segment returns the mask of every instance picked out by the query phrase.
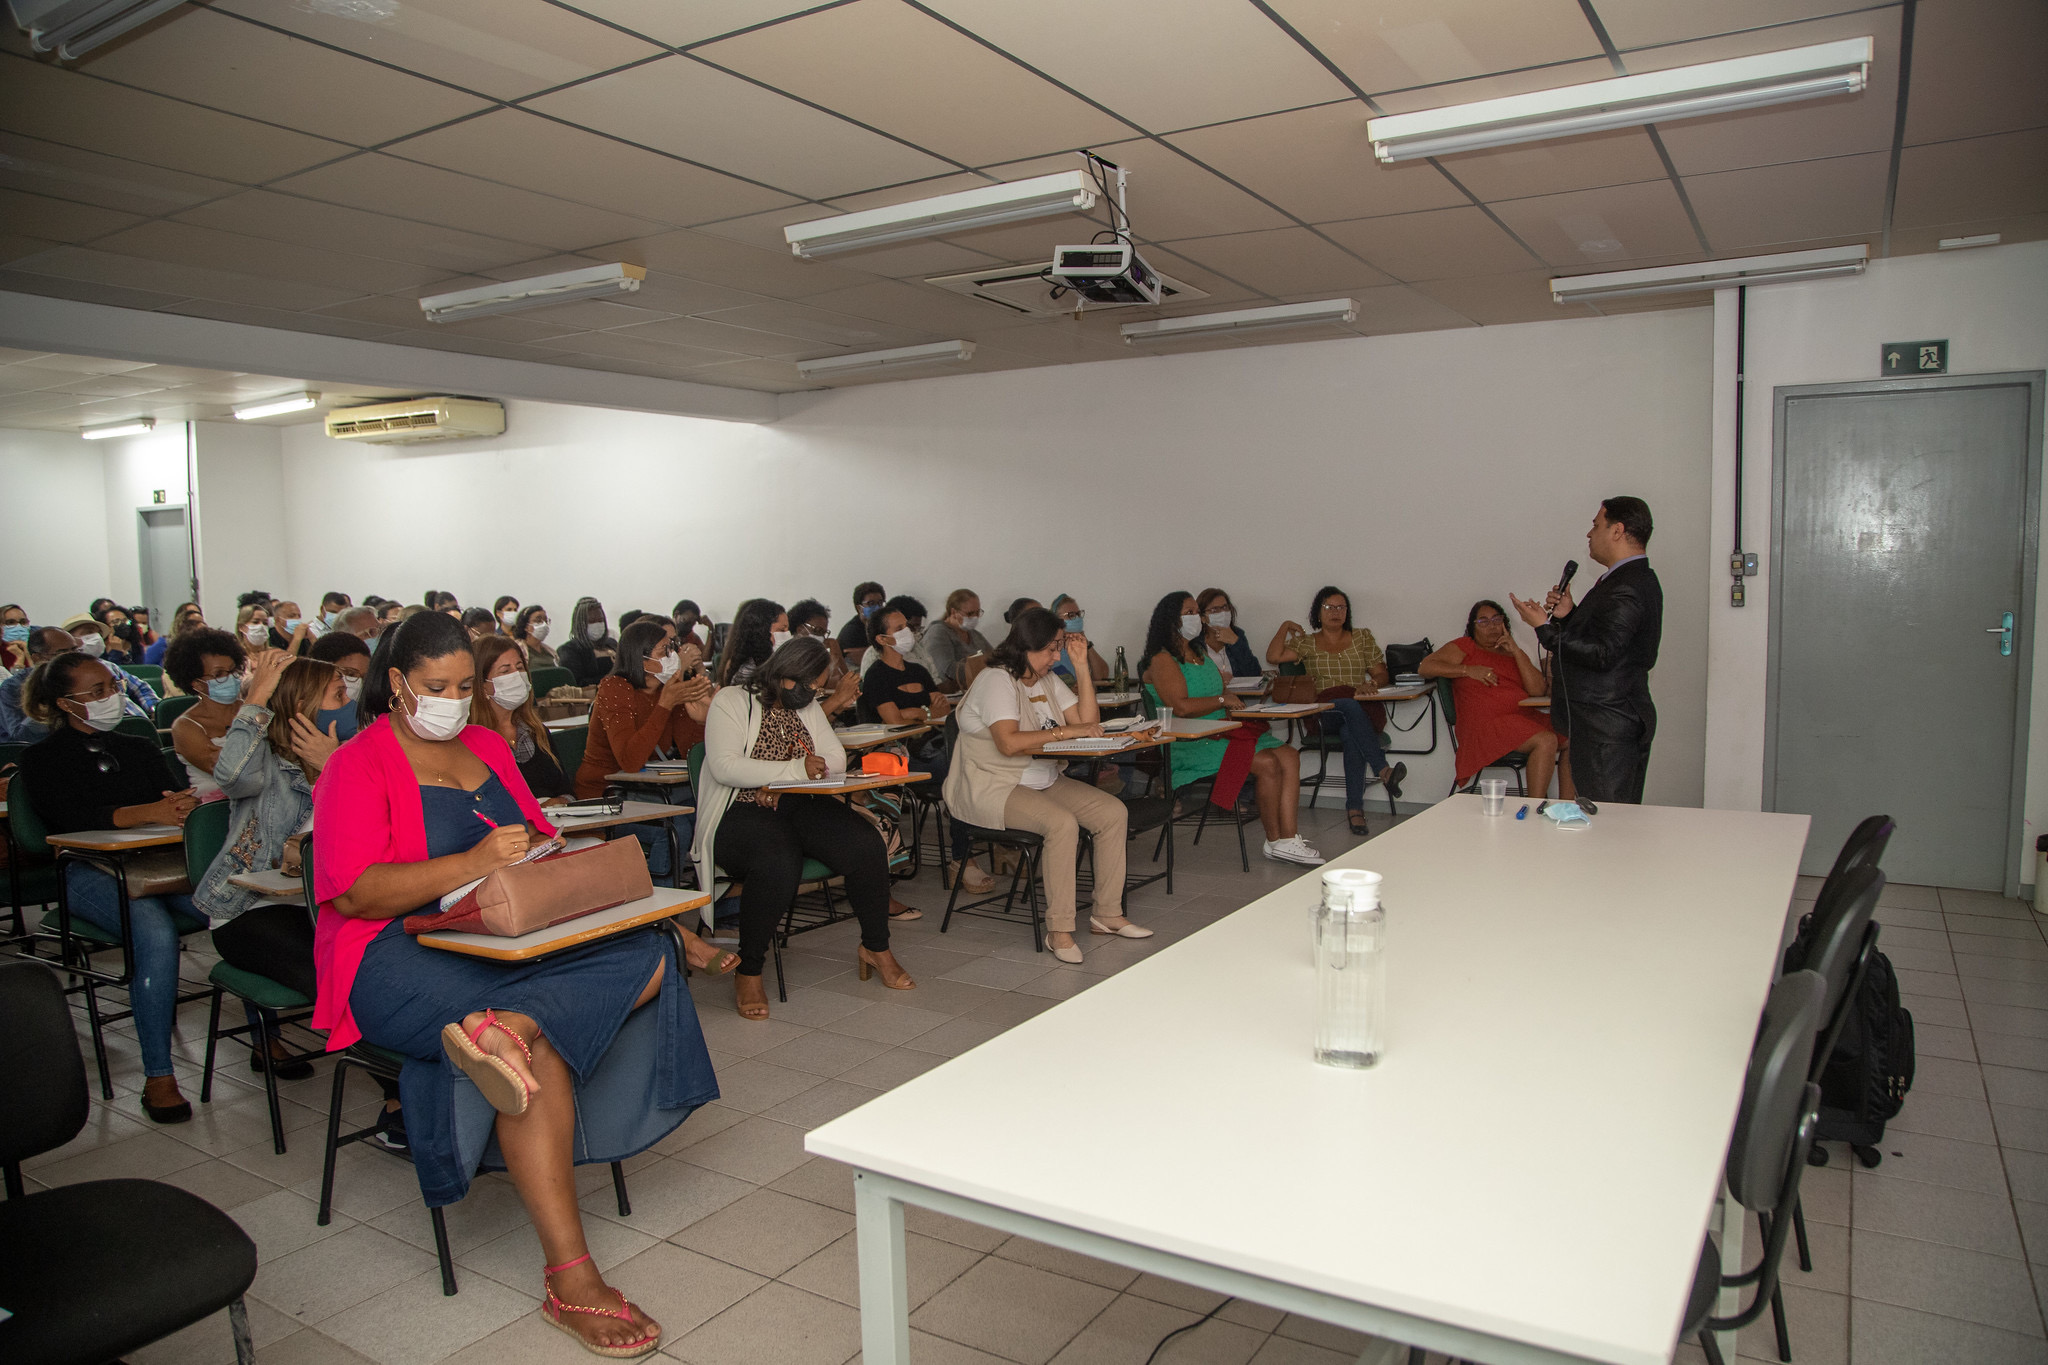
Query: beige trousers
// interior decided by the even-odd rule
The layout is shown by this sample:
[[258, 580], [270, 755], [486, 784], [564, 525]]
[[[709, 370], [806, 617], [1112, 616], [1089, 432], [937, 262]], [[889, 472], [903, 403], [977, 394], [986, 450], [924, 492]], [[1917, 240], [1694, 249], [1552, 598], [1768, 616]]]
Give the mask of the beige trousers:
[[1122, 802], [1090, 784], [1060, 776], [1049, 789], [1037, 790], [1019, 784], [1007, 798], [1004, 809], [1004, 827], [1039, 834], [1044, 840], [1041, 869], [1046, 898], [1046, 929], [1072, 934], [1076, 927], [1076, 889], [1079, 830], [1085, 827], [1094, 837], [1094, 916], [1107, 919], [1121, 918], [1126, 861], [1127, 813]]

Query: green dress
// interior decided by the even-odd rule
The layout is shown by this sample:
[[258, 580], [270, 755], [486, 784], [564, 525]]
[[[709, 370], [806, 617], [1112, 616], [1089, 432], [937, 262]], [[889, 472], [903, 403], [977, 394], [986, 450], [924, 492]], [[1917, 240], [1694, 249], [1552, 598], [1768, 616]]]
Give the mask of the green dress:
[[[1175, 790], [1217, 774], [1229, 741], [1225, 735], [1214, 738], [1176, 741], [1169, 749], [1171, 781]], [[1205, 656], [1199, 663], [1178, 662], [1189, 697], [1220, 696], [1225, 684], [1215, 664]], [[1260, 737], [1255, 747], [1264, 750], [1280, 747], [1281, 739], [1270, 731]], [[1160, 705], [1156, 690], [1148, 682], [1144, 691], [1156, 710]], [[1220, 706], [1200, 719], [1222, 718], [1226, 711]]]

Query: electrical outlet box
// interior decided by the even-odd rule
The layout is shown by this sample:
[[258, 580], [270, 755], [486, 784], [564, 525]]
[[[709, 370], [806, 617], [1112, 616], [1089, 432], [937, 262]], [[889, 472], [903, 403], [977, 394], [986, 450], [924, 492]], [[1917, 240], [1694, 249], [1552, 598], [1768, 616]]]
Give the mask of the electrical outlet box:
[[1758, 572], [1758, 555], [1753, 552], [1747, 552], [1742, 556], [1743, 564], [1742, 573], [1747, 576], [1755, 576]]
[[1758, 560], [1755, 552], [1742, 552], [1738, 551], [1731, 554], [1730, 565], [1731, 576], [1737, 578], [1756, 575], [1758, 571]]
[[1731, 586], [1731, 606], [1738, 608], [1745, 606], [1745, 585], [1739, 578]]

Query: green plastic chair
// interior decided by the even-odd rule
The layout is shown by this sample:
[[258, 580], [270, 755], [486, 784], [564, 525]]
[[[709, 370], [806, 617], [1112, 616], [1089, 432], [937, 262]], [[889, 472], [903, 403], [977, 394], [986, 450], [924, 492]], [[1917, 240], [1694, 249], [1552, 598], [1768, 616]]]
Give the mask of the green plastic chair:
[[142, 738], [161, 746], [165, 741], [159, 733], [154, 721], [146, 717], [124, 716], [114, 729], [116, 733]]
[[[821, 861], [806, 857], [800, 870], [798, 897], [810, 892], [819, 892], [823, 895], [825, 916], [816, 923], [808, 923], [800, 927], [794, 923], [798, 904], [794, 899], [777, 925], [771, 944], [778, 984], [778, 999], [784, 1003], [788, 999], [782, 961], [783, 949], [794, 934], [838, 922], [840, 917], [832, 915], [832, 892], [831, 881], [835, 874]], [[713, 886], [706, 888], [713, 898], [709, 909], [714, 909], [723, 898], [736, 894], [741, 888], [740, 884], [729, 882], [720, 887], [720, 870], [713, 868]], [[697, 786], [696, 776], [703, 770], [705, 745], [700, 742], [692, 747], [688, 761], [694, 790]]]
[[574, 685], [574, 675], [569, 669], [556, 665], [531, 668], [530, 677], [533, 694], [537, 699], [542, 698], [555, 688]]
[[155, 726], [159, 731], [168, 733], [177, 717], [198, 703], [199, 698], [191, 695], [178, 695], [164, 698], [160, 701], [152, 717]]
[[[1334, 752], [1340, 756], [1340, 782], [1342, 745], [1341, 737], [1325, 732], [1317, 722], [1319, 717], [1306, 717], [1302, 724], [1300, 746], [1303, 751], [1319, 754], [1318, 772], [1312, 777], [1305, 775], [1300, 779], [1300, 785], [1311, 790], [1310, 808], [1314, 810], [1323, 785], [1327, 781], [1329, 757]], [[1278, 664], [1279, 676], [1307, 676], [1307, 671], [1301, 663], [1295, 662]], [[1383, 751], [1389, 746], [1390, 738], [1384, 730], [1376, 735]], [[1391, 815], [1399, 815], [1393, 796], [1389, 794], [1387, 798]]]
[[[56, 867], [46, 842], [35, 852], [28, 847], [10, 816], [5, 823], [5, 834], [9, 848], [8, 869], [9, 907], [13, 924], [12, 935], [17, 942], [29, 938], [25, 917], [27, 907], [54, 904], [58, 896]], [[0, 771], [14, 767], [30, 746], [24, 743], [0, 743]], [[33, 820], [33, 812], [27, 812], [23, 819]]]
[[548, 731], [548, 740], [563, 774], [573, 783], [582, 764], [587, 745], [589, 731], [587, 725]]
[[123, 665], [123, 671], [147, 684], [161, 696], [163, 689], [163, 669], [161, 665], [138, 664]]

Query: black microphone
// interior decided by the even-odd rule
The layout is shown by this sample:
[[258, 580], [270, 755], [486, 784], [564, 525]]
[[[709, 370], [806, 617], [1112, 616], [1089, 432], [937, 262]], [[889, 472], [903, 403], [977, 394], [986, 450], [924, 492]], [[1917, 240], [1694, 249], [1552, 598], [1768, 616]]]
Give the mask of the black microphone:
[[[1568, 587], [1576, 573], [1579, 566], [1577, 560], [1567, 560], [1555, 590], [1562, 594]], [[1551, 618], [1555, 619], [1554, 609]]]

